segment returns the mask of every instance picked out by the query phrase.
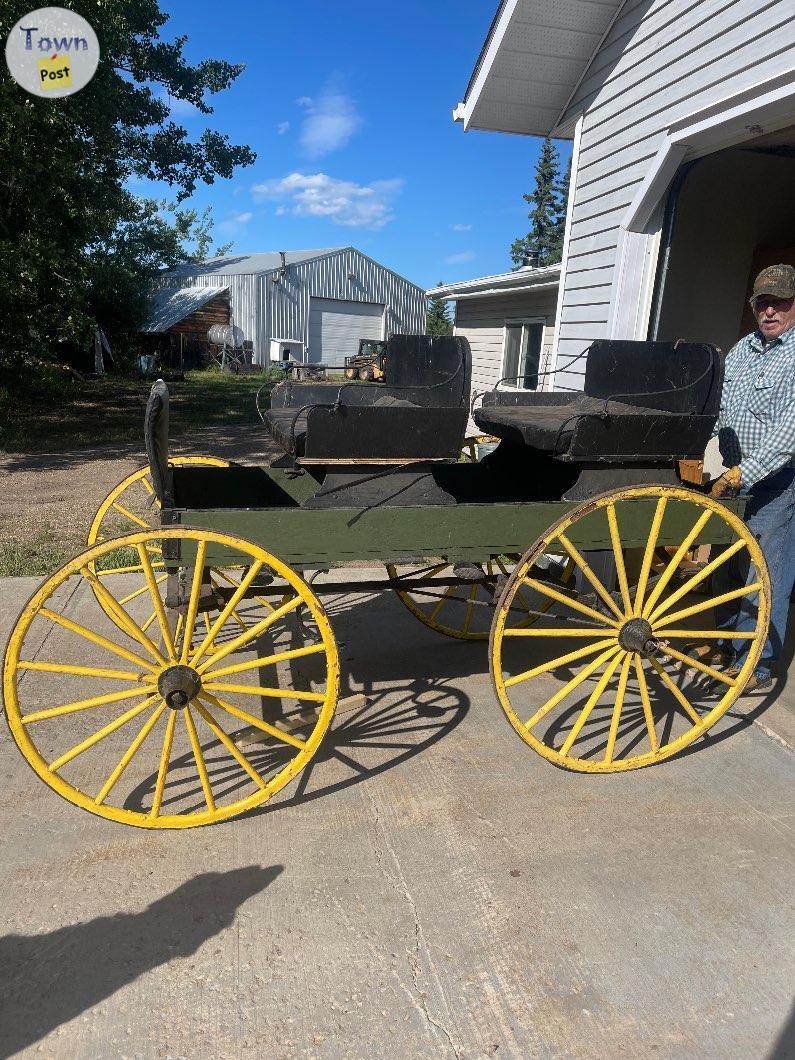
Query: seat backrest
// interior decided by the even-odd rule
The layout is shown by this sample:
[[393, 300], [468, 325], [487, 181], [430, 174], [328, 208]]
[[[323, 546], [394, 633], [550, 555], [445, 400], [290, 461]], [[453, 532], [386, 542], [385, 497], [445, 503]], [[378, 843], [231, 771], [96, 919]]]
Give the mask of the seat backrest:
[[384, 387], [395, 387], [395, 396], [406, 387], [404, 397], [413, 403], [430, 407], [461, 407], [468, 404], [471, 378], [471, 352], [467, 340], [460, 336], [398, 335], [389, 338], [384, 359]]
[[717, 348], [708, 344], [628, 341], [620, 340], [597, 340], [591, 345], [587, 360], [584, 388], [585, 395], [602, 398], [614, 397], [627, 403], [674, 413], [718, 416], [723, 378], [723, 361]]
[[168, 470], [169, 404], [169, 394], [167, 386], [162, 379], [158, 379], [152, 386], [146, 408], [144, 429], [145, 443], [152, 481], [158, 499], [163, 507], [170, 507], [170, 478]]

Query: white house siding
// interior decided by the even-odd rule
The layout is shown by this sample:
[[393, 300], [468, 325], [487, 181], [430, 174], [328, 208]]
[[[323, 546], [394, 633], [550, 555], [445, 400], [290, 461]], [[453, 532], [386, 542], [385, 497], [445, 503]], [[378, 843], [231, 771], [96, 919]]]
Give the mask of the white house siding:
[[502, 376], [504, 330], [505, 320], [544, 318], [546, 323], [542, 344], [541, 364], [548, 360], [553, 336], [557, 293], [554, 287], [535, 293], [527, 292], [480, 298], [475, 297], [459, 300], [456, 305], [455, 334], [467, 338], [472, 352], [472, 392], [477, 393], [492, 389]]
[[[791, 0], [755, 4], [740, 0], [630, 0], [608, 34], [562, 118], [559, 129], [571, 129], [579, 115], [583, 114], [578, 166], [574, 181], [572, 222], [560, 317], [557, 364], [561, 369], [595, 339], [607, 336], [621, 221], [672, 123], [791, 69], [795, 30]], [[581, 389], [585, 358], [555, 376], [557, 389]]]
[[338, 253], [290, 267], [278, 284], [273, 283], [268, 274], [262, 275], [263, 327], [270, 336], [297, 340], [309, 346], [309, 303], [311, 297], [378, 303], [385, 305], [384, 331], [387, 336], [393, 333], [424, 333], [426, 324], [426, 297], [424, 291], [352, 248]]

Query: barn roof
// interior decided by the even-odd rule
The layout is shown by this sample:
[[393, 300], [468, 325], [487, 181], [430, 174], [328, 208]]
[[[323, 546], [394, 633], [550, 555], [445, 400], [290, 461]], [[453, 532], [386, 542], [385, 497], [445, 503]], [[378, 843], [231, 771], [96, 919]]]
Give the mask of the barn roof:
[[[227, 275], [254, 274], [272, 271], [281, 268], [280, 251], [267, 251], [259, 253], [232, 255], [210, 259], [201, 263], [188, 263], [180, 265], [169, 271], [169, 275], [203, 275], [215, 273]], [[286, 265], [294, 265], [349, 249], [345, 247], [324, 248], [290, 251], [285, 252]]]
[[464, 99], [453, 111], [454, 120], [463, 122], [465, 130], [478, 129], [536, 135], [570, 135], [570, 130], [560, 128], [560, 122], [577, 87], [623, 6], [623, 0], [568, 0], [564, 3], [551, 4], [546, 0], [501, 0], [466, 89]]
[[163, 333], [208, 302], [229, 290], [228, 287], [191, 287], [178, 288], [162, 288], [154, 291], [150, 299], [149, 317], [139, 331], [149, 333]]

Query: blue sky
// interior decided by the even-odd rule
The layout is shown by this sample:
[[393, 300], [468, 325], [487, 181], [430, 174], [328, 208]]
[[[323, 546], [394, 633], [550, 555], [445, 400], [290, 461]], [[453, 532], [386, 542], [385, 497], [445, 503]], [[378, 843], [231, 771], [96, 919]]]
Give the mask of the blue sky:
[[[527, 231], [527, 207], [521, 195], [531, 187], [540, 139], [462, 130], [451, 118], [452, 107], [461, 99], [495, 9], [495, 0], [421, 3], [411, 0], [400, 5], [322, 0], [282, 3], [235, 0], [224, 5], [206, 0], [161, 0], [162, 9], [171, 15], [162, 35], [187, 34], [186, 56], [192, 61], [213, 57], [247, 64], [233, 88], [211, 99], [216, 112], [208, 118], [177, 102], [173, 114], [195, 136], [207, 125], [227, 133], [233, 142], [247, 143], [258, 153], [255, 165], [237, 171], [235, 178], [198, 189], [190, 204], [212, 206], [219, 240], [234, 240], [234, 252], [352, 245], [424, 287], [508, 269], [510, 241]], [[561, 144], [564, 161], [570, 145]]]

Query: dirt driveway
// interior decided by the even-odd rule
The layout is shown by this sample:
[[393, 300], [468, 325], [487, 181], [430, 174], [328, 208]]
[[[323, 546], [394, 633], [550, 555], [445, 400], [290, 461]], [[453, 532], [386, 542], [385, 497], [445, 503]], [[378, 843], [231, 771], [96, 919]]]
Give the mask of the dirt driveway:
[[[0, 576], [19, 576], [50, 573], [82, 547], [95, 512], [106, 495], [121, 479], [146, 463], [143, 439], [139, 442], [46, 453], [0, 454]], [[186, 434], [171, 443], [172, 455], [209, 455], [242, 462], [254, 462], [269, 459], [274, 452], [263, 430], [255, 426], [240, 426], [222, 430], [211, 428]]]

